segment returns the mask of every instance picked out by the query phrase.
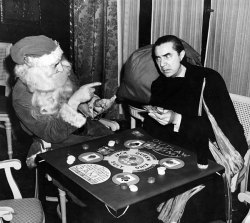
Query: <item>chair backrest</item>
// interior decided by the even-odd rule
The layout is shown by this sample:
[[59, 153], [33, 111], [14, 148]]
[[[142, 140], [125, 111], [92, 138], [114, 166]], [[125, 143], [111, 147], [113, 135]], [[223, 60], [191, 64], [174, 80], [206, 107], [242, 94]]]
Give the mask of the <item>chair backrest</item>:
[[[45, 219], [43, 209], [41, 203], [38, 199], [32, 198], [22, 198], [21, 194], [16, 182], [13, 177], [11, 172], [11, 168], [13, 168], [17, 170], [21, 169], [21, 161], [17, 159], [12, 159], [8, 160], [0, 161], [0, 169], [4, 169], [6, 176], [8, 182], [10, 187], [13, 194], [14, 199], [5, 199], [0, 201], [0, 223], [8, 221], [9, 222], [31, 222], [44, 223]], [[3, 180], [2, 177], [1, 180]], [[5, 221], [2, 220], [4, 219]]]
[[243, 96], [235, 94], [230, 93], [230, 95], [239, 120], [243, 127], [245, 136], [248, 142], [250, 139], [250, 97]]
[[0, 86], [4, 86], [5, 88], [5, 96], [8, 96], [11, 90], [9, 83], [9, 77], [10, 77], [9, 73], [6, 68], [5, 59], [9, 56], [10, 52], [10, 49], [12, 45], [11, 43], [0, 43]]
[[[150, 100], [151, 92], [151, 85], [153, 81], [159, 77], [159, 72], [156, 66], [152, 57], [152, 49], [153, 45], [148, 45], [138, 49], [132, 53], [126, 62], [124, 66], [124, 76], [120, 85], [117, 91], [117, 96], [118, 100], [127, 100], [144, 104], [148, 104]], [[186, 57], [188, 62], [195, 65], [202, 66], [201, 59], [201, 55], [191, 46], [183, 40], [181, 40], [184, 47], [186, 53]]]
[[[250, 97], [248, 97], [231, 93], [230, 92], [230, 96], [234, 106], [237, 115], [240, 122], [243, 127], [245, 136], [248, 143], [249, 145], [250, 141]], [[244, 167], [238, 174], [233, 177], [231, 184], [231, 190], [232, 192], [236, 191], [238, 184], [240, 184], [240, 190], [241, 192], [245, 192], [247, 190], [248, 186], [248, 179], [250, 163], [250, 150], [248, 150], [244, 157]]]

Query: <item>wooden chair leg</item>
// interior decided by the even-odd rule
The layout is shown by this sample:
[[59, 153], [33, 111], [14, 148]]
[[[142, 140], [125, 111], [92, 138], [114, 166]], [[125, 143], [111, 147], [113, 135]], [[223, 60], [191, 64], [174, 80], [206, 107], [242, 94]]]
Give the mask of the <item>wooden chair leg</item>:
[[58, 188], [60, 200], [61, 213], [62, 219], [62, 223], [67, 223], [66, 216], [66, 192]]
[[38, 169], [36, 168], [35, 184], [35, 193], [34, 197], [38, 199], [39, 199], [39, 191], [38, 176]]
[[6, 131], [7, 141], [8, 151], [9, 159], [12, 159], [13, 150], [12, 149], [12, 145], [11, 130], [11, 125], [10, 121], [6, 121], [5, 124]]
[[136, 126], [136, 122], [135, 118], [131, 117], [131, 129], [134, 129]]

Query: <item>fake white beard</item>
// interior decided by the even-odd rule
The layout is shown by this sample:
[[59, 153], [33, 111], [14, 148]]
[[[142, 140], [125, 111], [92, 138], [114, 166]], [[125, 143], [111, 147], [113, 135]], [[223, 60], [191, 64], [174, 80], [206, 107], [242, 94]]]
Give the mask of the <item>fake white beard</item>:
[[32, 100], [32, 104], [34, 108], [33, 112], [32, 112], [35, 116], [46, 115], [53, 115], [57, 116], [62, 104], [67, 103], [70, 97], [72, 96], [74, 87], [72, 82], [68, 79], [67, 79], [66, 83], [62, 86], [54, 91], [47, 92], [41, 91], [36, 91], [33, 93]]
[[45, 67], [32, 67], [28, 69], [27, 68], [26, 74], [24, 74], [21, 78], [22, 82], [24, 82], [28, 87], [31, 92], [33, 92], [37, 90], [40, 91], [53, 91], [60, 87], [64, 85], [69, 76], [71, 71], [71, 67], [66, 65], [66, 67], [62, 62], [63, 70], [64, 71], [51, 75], [55, 70], [49, 66]]
[[52, 92], [41, 92], [37, 91], [33, 93], [32, 102], [33, 106], [32, 115], [35, 119], [45, 121], [49, 120], [53, 117], [52, 116], [57, 118], [61, 117], [66, 123], [68, 123], [73, 126], [78, 128], [82, 127], [85, 123], [86, 122], [86, 118], [68, 105], [67, 103], [69, 98], [72, 96], [74, 87], [72, 82], [68, 79], [65, 85], [58, 89]]

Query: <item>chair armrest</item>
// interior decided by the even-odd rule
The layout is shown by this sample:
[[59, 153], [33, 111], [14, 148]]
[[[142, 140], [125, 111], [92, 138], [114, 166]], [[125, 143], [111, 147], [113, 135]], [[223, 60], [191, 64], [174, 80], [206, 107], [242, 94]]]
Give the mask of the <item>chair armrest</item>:
[[46, 152], [47, 149], [51, 148], [51, 143], [49, 143], [41, 139], [41, 141], [43, 145], [42, 147], [44, 148], [42, 148], [43, 152]]
[[11, 172], [11, 168], [15, 168], [17, 170], [21, 168], [21, 162], [17, 159], [14, 159], [10, 160], [0, 161], [0, 169], [4, 169], [5, 171], [6, 177], [13, 194], [15, 200], [16, 199], [21, 199], [22, 197], [19, 189], [13, 177]]
[[247, 191], [243, 193], [239, 193], [238, 196], [239, 201], [244, 202], [245, 201], [250, 204], [250, 192]]
[[[13, 217], [14, 210], [10, 207], [0, 207], [0, 218], [3, 218], [5, 221], [11, 221]], [[1, 219], [0, 220], [1, 223]]]
[[19, 170], [21, 168], [21, 164], [20, 160], [16, 159], [10, 159], [12, 160], [8, 160], [0, 161], [0, 169], [11, 168], [16, 168], [14, 169]]
[[143, 109], [136, 108], [130, 105], [129, 106], [129, 111], [130, 115], [136, 118], [141, 120], [143, 123], [144, 119], [144, 118], [141, 114], [141, 113], [145, 113], [145, 110]]

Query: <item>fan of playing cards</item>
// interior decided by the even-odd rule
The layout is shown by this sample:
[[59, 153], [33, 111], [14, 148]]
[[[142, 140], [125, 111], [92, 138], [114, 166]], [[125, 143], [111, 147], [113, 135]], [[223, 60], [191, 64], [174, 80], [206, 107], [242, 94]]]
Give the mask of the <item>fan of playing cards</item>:
[[163, 108], [155, 106], [149, 105], [144, 105], [143, 108], [148, 112], [156, 113], [161, 114], [163, 114], [164, 110]]

